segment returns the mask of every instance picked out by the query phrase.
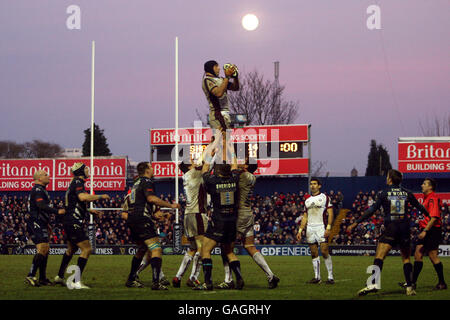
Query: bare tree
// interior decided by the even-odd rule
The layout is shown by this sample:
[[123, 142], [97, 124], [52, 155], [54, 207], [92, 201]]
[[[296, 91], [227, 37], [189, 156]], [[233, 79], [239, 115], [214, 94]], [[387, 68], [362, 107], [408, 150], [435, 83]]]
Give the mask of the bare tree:
[[57, 144], [43, 141], [39, 140], [34, 140], [31, 142], [25, 142], [26, 154], [26, 158], [55, 158], [61, 156], [63, 150], [61, 146]]
[[450, 114], [447, 115], [440, 118], [439, 117], [435, 115], [433, 120], [430, 121], [427, 117], [427, 119], [423, 121], [419, 121], [419, 124], [421, 132], [423, 136], [450, 136]]
[[299, 103], [292, 101], [288, 101], [283, 98], [283, 93], [286, 86], [281, 86], [270, 80], [265, 80], [263, 76], [256, 70], [249, 73], [245, 74], [241, 81], [241, 90], [229, 94], [230, 109], [231, 113], [245, 114], [248, 120], [248, 124], [260, 125], [279, 124], [285, 124], [292, 123], [298, 115]]
[[314, 161], [311, 166], [311, 176], [314, 177], [321, 177], [326, 175], [326, 176], [330, 175], [328, 171], [325, 175], [326, 166], [325, 168], [327, 162], [325, 161]]
[[[230, 108], [230, 112], [237, 114], [245, 114], [247, 117], [247, 125], [289, 124], [296, 120], [299, 109], [299, 102], [284, 100], [283, 93], [286, 86], [281, 86], [270, 80], [265, 80], [263, 76], [259, 72], [255, 70], [240, 77], [240, 90], [235, 92], [231, 91], [228, 94]], [[197, 108], [196, 112], [198, 117], [203, 123], [207, 123]]]
[[52, 158], [56, 157], [61, 156], [63, 150], [62, 147], [57, 144], [46, 142], [39, 140], [34, 140], [31, 142], [26, 142], [22, 144], [11, 141], [0, 141], [0, 158]]
[[0, 158], [5, 158], [9, 159], [14, 158], [22, 158], [24, 157], [26, 153], [26, 149], [24, 145], [11, 141], [0, 141]]

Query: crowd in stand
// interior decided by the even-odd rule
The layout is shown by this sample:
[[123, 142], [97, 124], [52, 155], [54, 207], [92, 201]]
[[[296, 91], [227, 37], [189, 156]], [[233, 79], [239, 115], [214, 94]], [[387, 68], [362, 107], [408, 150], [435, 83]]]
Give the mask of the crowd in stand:
[[[257, 244], [286, 245], [292, 245], [297, 243], [295, 236], [304, 212], [305, 193], [301, 191], [297, 193], [275, 193], [270, 196], [264, 196], [254, 195], [251, 199], [255, 220], [255, 240]], [[375, 200], [375, 191], [365, 193], [361, 192], [355, 198], [351, 208], [345, 217], [338, 217], [339, 210], [343, 207], [343, 195], [340, 191], [336, 192], [332, 191], [327, 193], [330, 197], [334, 208], [336, 223], [340, 223], [340, 231], [331, 241], [336, 244], [360, 245], [375, 244], [378, 237], [383, 230], [383, 215], [379, 211], [368, 220], [360, 224], [352, 234], [347, 234], [346, 228], [358, 218]], [[29, 217], [26, 197], [0, 195], [0, 244], [17, 244], [21, 246], [32, 244], [31, 237], [27, 231], [27, 222]], [[125, 220], [121, 216], [120, 211], [105, 211], [103, 216], [95, 219], [97, 228], [96, 232], [97, 244], [111, 245], [132, 244]], [[175, 216], [173, 215], [169, 220], [158, 224], [162, 245], [172, 244], [172, 228]], [[442, 244], [450, 244], [450, 210], [448, 204], [443, 204], [441, 209], [442, 213], [443, 235]], [[51, 232], [50, 243], [55, 244], [64, 244], [62, 226], [55, 217], [51, 217]], [[121, 208], [124, 196], [115, 195], [109, 200], [102, 200], [95, 203], [95, 207], [110, 208]], [[421, 217], [415, 210], [410, 210], [413, 241], [417, 237], [418, 221]], [[63, 207], [63, 198], [57, 197], [52, 200], [53, 207]], [[181, 194], [179, 200], [183, 208], [185, 204], [185, 196]], [[172, 202], [172, 196], [159, 196], [167, 201]], [[179, 220], [183, 221], [183, 209]]]

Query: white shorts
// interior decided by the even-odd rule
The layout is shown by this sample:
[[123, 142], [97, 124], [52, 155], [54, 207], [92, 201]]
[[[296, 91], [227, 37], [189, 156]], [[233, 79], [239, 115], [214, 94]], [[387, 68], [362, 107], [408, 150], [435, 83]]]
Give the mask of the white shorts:
[[206, 214], [202, 213], [203, 214], [197, 213], [185, 213], [184, 216], [184, 232], [187, 238], [190, 239], [194, 238], [197, 236], [204, 235], [206, 228], [208, 224], [208, 218]]
[[318, 243], [318, 244], [326, 242], [324, 235], [325, 231], [325, 226], [323, 225], [307, 225], [306, 232], [307, 243], [309, 244], [313, 244]]

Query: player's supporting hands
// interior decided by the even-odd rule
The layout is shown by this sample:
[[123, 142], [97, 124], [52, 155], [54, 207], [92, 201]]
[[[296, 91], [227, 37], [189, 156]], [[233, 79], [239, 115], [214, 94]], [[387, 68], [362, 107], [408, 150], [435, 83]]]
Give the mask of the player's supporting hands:
[[328, 238], [330, 234], [330, 230], [325, 230], [324, 237], [327, 238]]
[[296, 236], [298, 242], [300, 242], [302, 238], [302, 231], [304, 230], [300, 229], [299, 230]]
[[92, 209], [89, 209], [89, 211], [91, 214], [95, 214], [96, 215], [100, 218], [102, 217], [104, 213], [103, 212], [103, 211], [96, 210]]
[[170, 207], [173, 209], [181, 209], [181, 205], [177, 203], [172, 203]]
[[167, 219], [170, 219], [171, 215], [169, 212], [164, 212], [160, 210], [154, 214], [154, 217], [157, 221], [162, 222]]
[[352, 224], [348, 227], [347, 228], [347, 233], [351, 233], [353, 229], [357, 226], [357, 223], [356, 222]]
[[418, 236], [418, 237], [420, 240], [424, 239], [427, 233], [424, 231], [422, 231]]

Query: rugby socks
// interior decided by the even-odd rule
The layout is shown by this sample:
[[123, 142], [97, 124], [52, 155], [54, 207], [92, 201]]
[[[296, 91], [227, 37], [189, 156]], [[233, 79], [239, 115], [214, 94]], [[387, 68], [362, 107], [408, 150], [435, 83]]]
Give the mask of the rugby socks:
[[407, 288], [408, 287], [412, 286], [412, 277], [413, 267], [411, 263], [405, 263], [404, 265], [403, 263], [403, 268], [406, 284]]
[[268, 279], [271, 280], [273, 277], [273, 273], [262, 255], [258, 250], [252, 257], [255, 262], [265, 273]]
[[163, 280], [163, 279], [165, 276], [161, 267], [160, 274], [160, 278], [159, 276], [160, 281]]
[[333, 275], [332, 264], [332, 260], [330, 255], [328, 255], [328, 258], [324, 259], [325, 264], [328, 272], [328, 279], [334, 279]]
[[423, 267], [423, 262], [421, 261], [415, 261], [414, 263], [413, 272], [413, 276], [412, 283], [417, 283], [417, 280], [421, 271]]
[[193, 262], [192, 260], [193, 265], [190, 276], [190, 279], [194, 279], [196, 280], [198, 279], [198, 275], [200, 271], [200, 266], [201, 262], [200, 253], [198, 252], [196, 252], [193, 258]]
[[212, 284], [212, 260], [210, 259], [203, 259], [202, 263], [203, 265], [203, 269], [205, 281], [206, 284]]
[[445, 284], [443, 270], [443, 266], [442, 262], [437, 263], [439, 264], [433, 264], [434, 267], [439, 279], [439, 284]]
[[72, 258], [72, 255], [68, 256], [69, 255], [64, 254], [62, 260], [58, 274], [58, 275], [60, 278], [64, 278], [65, 271]]
[[39, 268], [40, 277], [38, 278], [41, 280], [45, 280], [47, 278], [46, 275], [46, 271], [48, 259], [48, 255], [46, 255], [43, 260]]
[[45, 259], [45, 255], [44, 257], [43, 255], [38, 253], [33, 258], [31, 269], [28, 275], [30, 277], [35, 277], [37, 270], [40, 269], [42, 264]]
[[223, 252], [223, 249], [221, 255], [224, 268], [225, 276], [225, 277], [224, 281], [227, 283], [231, 282], [233, 280], [232, 278], [232, 274], [229, 263], [228, 258]]
[[136, 270], [136, 275], [140, 275], [138, 274], [140, 273], [150, 264], [150, 260], [148, 259], [147, 255], [144, 255], [144, 256], [140, 265], [137, 271]]
[[81, 276], [84, 270], [87, 263], [88, 259], [80, 257], [79, 256], [77, 263], [77, 264], [80, 269], [80, 279], [81, 277]]
[[161, 267], [162, 263], [162, 259], [158, 257], [154, 257], [150, 259], [150, 263], [152, 267], [153, 273], [153, 278], [152, 276], [153, 283], [159, 283], [160, 277]]
[[313, 259], [312, 260], [313, 268], [315, 276], [315, 279], [321, 279], [320, 274], [320, 258], [318, 257]]
[[130, 281], [131, 281], [135, 280], [136, 276], [136, 273], [139, 268], [139, 267], [141, 264], [142, 258], [138, 258], [135, 256], [134, 255], [131, 264], [131, 268], [130, 273], [128, 279]]
[[234, 273], [236, 277], [236, 280], [241, 280], [242, 278], [240, 267], [240, 261], [238, 260], [236, 260], [229, 263], [229, 265], [230, 267]]
[[193, 259], [193, 257], [186, 252], [184, 256], [178, 271], [176, 275], [177, 278], [180, 279], [182, 278], [185, 272], [189, 266]]

